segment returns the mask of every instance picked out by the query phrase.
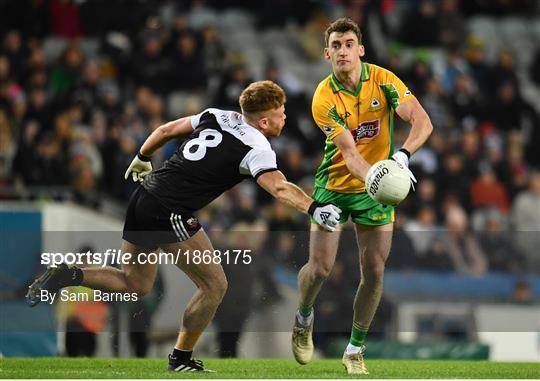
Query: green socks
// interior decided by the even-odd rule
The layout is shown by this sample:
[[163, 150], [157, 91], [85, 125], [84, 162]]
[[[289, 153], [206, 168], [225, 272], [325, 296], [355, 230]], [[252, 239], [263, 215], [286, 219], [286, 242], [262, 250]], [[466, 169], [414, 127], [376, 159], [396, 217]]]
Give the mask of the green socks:
[[363, 346], [367, 335], [368, 331], [369, 328], [359, 326], [356, 322], [353, 322], [353, 323], [350, 340], [350, 344], [359, 347]]
[[308, 307], [302, 306], [300, 306], [296, 314], [296, 324], [302, 327], [307, 327], [311, 326], [313, 319], [313, 310], [312, 306]]
[[308, 317], [312, 314], [313, 309], [313, 305], [307, 306], [300, 305], [298, 310], [300, 315], [303, 317], [307, 318]]

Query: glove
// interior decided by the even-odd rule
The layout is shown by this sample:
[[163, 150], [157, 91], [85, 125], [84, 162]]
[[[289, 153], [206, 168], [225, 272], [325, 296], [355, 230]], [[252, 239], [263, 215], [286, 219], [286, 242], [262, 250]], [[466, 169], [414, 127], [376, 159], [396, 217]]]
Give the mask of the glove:
[[410, 169], [408, 168], [409, 162], [410, 154], [406, 149], [402, 148], [392, 156], [392, 160], [393, 160], [400, 164], [405, 168], [408, 173], [411, 180], [411, 184], [413, 191], [415, 190], [415, 186], [413, 185], [418, 182], [417, 181], [414, 175]]
[[308, 214], [321, 226], [327, 230], [332, 232], [335, 231], [339, 222], [340, 214], [342, 212], [340, 208], [330, 203], [320, 203], [315, 201], [309, 206]]
[[152, 170], [151, 158], [142, 154], [139, 152], [136, 157], [135, 157], [126, 171], [124, 178], [127, 180], [130, 173], [132, 174], [132, 178], [134, 182], [138, 182], [138, 181], [142, 182], [144, 177], [149, 174]]

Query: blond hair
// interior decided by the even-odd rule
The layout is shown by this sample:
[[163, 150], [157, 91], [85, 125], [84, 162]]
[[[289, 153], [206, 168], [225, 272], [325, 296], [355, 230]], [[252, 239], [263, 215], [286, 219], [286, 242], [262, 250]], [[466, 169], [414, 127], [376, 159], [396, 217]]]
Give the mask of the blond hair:
[[242, 92], [239, 98], [239, 103], [243, 114], [248, 117], [253, 117], [258, 115], [263, 112], [279, 108], [285, 103], [286, 99], [285, 92], [280, 86], [273, 82], [268, 80], [251, 83], [247, 88], [245, 88]]

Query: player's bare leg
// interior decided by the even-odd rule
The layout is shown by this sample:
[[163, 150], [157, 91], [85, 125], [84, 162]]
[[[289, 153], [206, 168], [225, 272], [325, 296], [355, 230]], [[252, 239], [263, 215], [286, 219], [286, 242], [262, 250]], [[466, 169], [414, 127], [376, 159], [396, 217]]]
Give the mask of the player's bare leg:
[[360, 268], [362, 276], [354, 301], [354, 312], [353, 321], [362, 327], [369, 328], [379, 304], [382, 295], [385, 266], [386, 261], [389, 255], [392, 241], [393, 224], [388, 224], [382, 226], [372, 227], [356, 225], [357, 236], [359, 248], [361, 255], [361, 264]]
[[356, 230], [360, 256], [361, 281], [356, 294], [354, 302], [353, 328], [350, 342], [343, 356], [343, 363], [348, 373], [359, 374], [368, 374], [363, 357], [364, 341], [379, 304], [382, 295], [385, 263], [390, 251], [392, 239], [393, 223], [376, 227], [356, 225]]
[[299, 309], [296, 315], [292, 338], [292, 351], [297, 362], [301, 364], [307, 364], [312, 358], [314, 347], [312, 338], [313, 322], [313, 306], [323, 283], [328, 277], [332, 269], [334, 264], [341, 232], [339, 229], [334, 232], [329, 232], [321, 228], [317, 225], [311, 225], [309, 259], [299, 272], [298, 277], [298, 285], [300, 294]]
[[189, 256], [179, 255], [177, 266], [188, 275], [198, 288], [190, 300], [184, 312], [181, 327], [175, 347], [177, 353], [173, 352], [172, 361], [176, 355], [181, 356], [190, 357], [193, 350], [199, 338], [214, 316], [216, 311], [224, 296], [227, 288], [227, 282], [225, 274], [221, 265], [213, 263], [207, 264], [194, 264], [192, 254], [194, 250], [213, 252], [213, 247], [207, 235], [203, 230], [199, 230], [196, 234], [184, 242], [164, 245], [160, 245], [164, 251], [175, 253], [179, 250], [183, 253], [187, 251]]
[[312, 307], [320, 290], [322, 285], [329, 275], [334, 265], [341, 233], [339, 229], [334, 232], [329, 232], [325, 230], [318, 225], [312, 224], [310, 235], [309, 258], [308, 262], [302, 267], [298, 274], [298, 284], [300, 295], [299, 304], [302, 306]]
[[42, 289], [51, 292], [55, 292], [64, 287], [76, 285], [81, 285], [95, 289], [112, 292], [133, 293], [137, 293], [139, 297], [146, 295], [152, 288], [156, 276], [157, 268], [157, 264], [141, 264], [136, 262], [138, 254], [154, 252], [158, 248], [147, 248], [133, 244], [123, 239], [121, 247], [122, 253], [132, 253], [132, 261], [136, 263], [123, 264], [121, 269], [108, 266], [104, 267], [91, 267], [81, 268], [74, 266], [69, 266], [62, 264], [55, 268], [49, 267], [46, 272], [35, 281], [29, 288], [26, 298], [29, 305], [34, 306], [38, 304], [40, 300], [40, 292]]
[[157, 272], [157, 264], [138, 263], [137, 256], [141, 253], [147, 254], [151, 252], [156, 252], [159, 248], [147, 248], [133, 244], [123, 239], [121, 247], [122, 253], [132, 253], [132, 264], [123, 264], [121, 269], [110, 267], [95, 267], [82, 269], [84, 275], [82, 285], [90, 288], [113, 292], [135, 292], [140, 297], [149, 293], [153, 286]]

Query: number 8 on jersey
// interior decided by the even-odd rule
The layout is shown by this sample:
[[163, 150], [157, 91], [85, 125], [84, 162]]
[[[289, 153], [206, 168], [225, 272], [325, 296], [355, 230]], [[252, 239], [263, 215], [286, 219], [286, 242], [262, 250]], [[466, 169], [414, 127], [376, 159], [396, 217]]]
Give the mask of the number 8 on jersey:
[[221, 142], [223, 138], [221, 133], [216, 130], [212, 129], [206, 129], [200, 133], [198, 138], [193, 139], [187, 143], [184, 147], [183, 152], [183, 156], [187, 159], [191, 161], [195, 161], [200, 160], [206, 155], [207, 148], [217, 147]]

